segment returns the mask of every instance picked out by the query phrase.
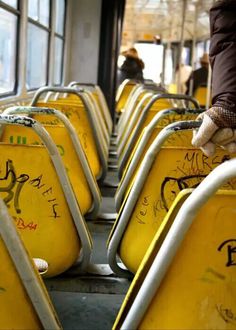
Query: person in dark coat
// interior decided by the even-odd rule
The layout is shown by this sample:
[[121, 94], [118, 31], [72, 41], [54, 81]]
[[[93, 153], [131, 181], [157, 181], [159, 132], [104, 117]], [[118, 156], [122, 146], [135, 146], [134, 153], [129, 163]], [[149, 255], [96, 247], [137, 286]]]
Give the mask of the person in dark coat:
[[131, 48], [121, 53], [124, 57], [125, 55], [125, 60], [120, 68], [118, 69], [117, 80], [118, 85], [122, 83], [125, 79], [133, 79], [138, 81], [143, 82], [143, 73], [144, 65], [143, 61], [139, 58], [137, 50], [135, 48]]
[[209, 156], [214, 154], [216, 145], [219, 145], [230, 152], [236, 152], [236, 14], [236, 0], [219, 0], [210, 8], [210, 34], [211, 34], [209, 58], [212, 69], [212, 107], [203, 113], [200, 117], [202, 123], [198, 131], [194, 135], [192, 141], [193, 145], [202, 149], [205, 154]]
[[188, 96], [189, 94], [189, 92], [191, 81], [193, 82], [193, 87], [192, 92], [193, 96], [198, 87], [203, 86], [207, 87], [208, 74], [209, 58], [207, 53], [204, 53], [200, 60], [201, 67], [197, 69], [192, 72], [191, 76], [186, 83], [187, 88], [186, 93]]

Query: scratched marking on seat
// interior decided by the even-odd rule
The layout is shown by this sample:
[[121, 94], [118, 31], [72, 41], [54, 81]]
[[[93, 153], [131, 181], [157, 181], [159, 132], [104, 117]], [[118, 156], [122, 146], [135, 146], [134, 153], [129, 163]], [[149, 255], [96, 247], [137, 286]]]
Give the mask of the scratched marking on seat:
[[184, 115], [178, 114], [172, 114], [174, 115], [169, 115], [163, 118], [158, 122], [158, 126], [163, 127], [164, 127], [174, 122], [180, 121], [183, 120], [194, 120], [196, 117], [196, 115], [192, 114], [182, 114]]
[[31, 185], [33, 188], [38, 190], [45, 199], [50, 207], [50, 213], [49, 217], [55, 218], [60, 218], [58, 211], [58, 204], [57, 200], [54, 196], [53, 187], [49, 186], [45, 183], [43, 178], [43, 174], [40, 174], [36, 177], [31, 178], [28, 174], [25, 173], [17, 174], [12, 160], [8, 159], [5, 163], [5, 170], [1, 170], [0, 185], [0, 193], [4, 196], [3, 200], [9, 208], [12, 201], [15, 210], [18, 215], [22, 212], [19, 201], [24, 187], [27, 184]]
[[29, 229], [31, 231], [35, 231], [37, 228], [38, 224], [33, 222], [34, 221], [27, 222], [23, 219], [20, 217], [12, 216], [14, 217], [12, 217], [18, 229], [22, 230]]
[[[136, 205], [135, 213], [134, 213], [136, 221], [141, 225], [146, 224], [156, 227], [158, 227], [178, 194], [182, 190], [188, 188], [196, 188], [200, 183], [210, 172], [214, 168], [230, 158], [229, 156], [222, 153], [211, 158], [209, 158], [199, 151], [189, 151], [183, 152], [179, 154], [179, 158], [174, 160], [174, 162], [162, 169], [162, 173], [155, 180], [151, 180], [151, 176], [147, 179], [148, 183], [144, 185], [143, 191]], [[223, 189], [231, 189], [236, 187], [236, 180], [234, 179], [224, 185]], [[159, 170], [158, 163], [154, 166], [157, 172]], [[170, 150], [166, 149], [167, 154], [175, 151]]]
[[236, 314], [230, 307], [226, 307], [221, 304], [216, 304], [216, 309], [219, 314], [221, 317], [225, 322], [226, 323], [231, 323], [236, 325]]
[[[182, 160], [178, 160], [176, 163], [176, 169], [172, 171], [173, 176], [166, 176], [162, 182], [161, 186], [160, 199], [155, 203], [162, 206], [167, 212], [173, 201], [177, 195], [179, 191], [188, 188], [196, 188], [212, 169], [230, 158], [226, 155], [221, 156], [223, 157], [216, 156], [212, 158], [209, 158], [203, 154], [198, 152], [192, 152], [194, 153], [187, 152]], [[154, 206], [154, 210], [155, 216], [158, 209], [158, 207]]]

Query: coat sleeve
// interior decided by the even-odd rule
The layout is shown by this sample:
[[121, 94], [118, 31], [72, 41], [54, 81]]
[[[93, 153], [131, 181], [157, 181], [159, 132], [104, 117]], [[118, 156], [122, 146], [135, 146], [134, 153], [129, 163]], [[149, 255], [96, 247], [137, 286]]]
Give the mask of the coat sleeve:
[[236, 0], [222, 0], [216, 2], [214, 6], [210, 10], [210, 28], [211, 34], [210, 57], [210, 61], [212, 69], [212, 104], [215, 106], [220, 106], [236, 113]]

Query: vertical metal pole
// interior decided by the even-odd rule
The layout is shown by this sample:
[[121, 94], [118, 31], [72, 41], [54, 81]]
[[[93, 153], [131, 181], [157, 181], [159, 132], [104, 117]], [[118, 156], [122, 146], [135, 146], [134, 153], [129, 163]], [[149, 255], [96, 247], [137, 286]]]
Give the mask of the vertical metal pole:
[[[196, 70], [195, 69], [196, 53], [195, 49], [196, 45], [197, 26], [198, 18], [199, 8], [198, 4], [195, 4], [195, 8], [194, 23], [193, 31], [192, 48], [192, 54], [191, 61], [192, 71]], [[193, 80], [192, 78], [190, 82], [189, 95], [191, 96], [193, 93]]]
[[187, 0], [183, 0], [182, 9], [182, 17], [181, 32], [179, 48], [179, 59], [178, 57], [179, 73], [178, 75], [177, 88], [179, 94], [181, 92], [181, 88], [180, 84], [181, 80], [181, 72], [180, 68], [182, 63], [182, 52], [184, 45], [184, 34], [185, 22], [186, 14]]

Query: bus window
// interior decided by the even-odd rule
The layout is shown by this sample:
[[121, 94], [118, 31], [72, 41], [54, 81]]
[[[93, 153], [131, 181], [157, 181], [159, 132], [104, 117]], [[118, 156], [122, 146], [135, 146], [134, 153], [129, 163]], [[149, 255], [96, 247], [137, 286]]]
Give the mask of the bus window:
[[[15, 88], [16, 80], [16, 55], [17, 33], [17, 25], [18, 17], [17, 13], [14, 9], [11, 11], [0, 7], [0, 94], [8, 94], [13, 92]], [[14, 1], [5, 1], [6, 3], [14, 5], [16, 7], [18, 2]]]
[[27, 89], [34, 89], [47, 84], [48, 58], [49, 32], [49, 25], [50, 9], [49, 0], [29, 0], [28, 4], [28, 28], [27, 51], [27, 70], [26, 79]]

